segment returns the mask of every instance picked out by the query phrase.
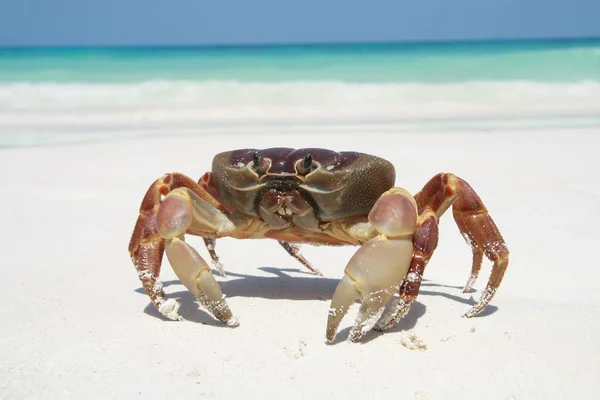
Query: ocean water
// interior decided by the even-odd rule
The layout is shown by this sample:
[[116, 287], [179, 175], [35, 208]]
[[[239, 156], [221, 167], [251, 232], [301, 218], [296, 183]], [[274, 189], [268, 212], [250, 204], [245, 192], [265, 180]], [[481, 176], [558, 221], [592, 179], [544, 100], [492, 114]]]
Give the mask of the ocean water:
[[324, 124], [348, 125], [370, 123], [393, 125], [397, 129], [494, 129], [538, 127], [600, 126], [600, 39], [575, 40], [450, 42], [438, 43], [392, 43], [227, 47], [52, 48], [0, 48], [0, 147], [86, 140], [90, 138], [162, 134], [166, 131], [193, 134], [207, 128], [240, 129], [249, 126]]

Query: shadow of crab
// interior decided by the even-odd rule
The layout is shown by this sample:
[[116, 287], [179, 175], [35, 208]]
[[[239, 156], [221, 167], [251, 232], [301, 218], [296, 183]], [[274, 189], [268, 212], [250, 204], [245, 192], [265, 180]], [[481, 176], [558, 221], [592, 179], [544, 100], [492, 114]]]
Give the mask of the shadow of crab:
[[[279, 269], [272, 267], [260, 267], [259, 270], [273, 274], [273, 276], [259, 276], [228, 272], [228, 278], [219, 279], [219, 284], [228, 298], [239, 297], [296, 300], [313, 300], [330, 301], [340, 279], [320, 277], [299, 269]], [[199, 306], [191, 292], [184, 288], [183, 290], [167, 294], [167, 298], [175, 298], [181, 305], [179, 313], [185, 320], [205, 325], [222, 327], [223, 323], [216, 320]], [[396, 326], [386, 331], [386, 333], [406, 331], [415, 327], [420, 317], [425, 314], [426, 306], [418, 301], [414, 301], [409, 312]], [[467, 298], [438, 291], [428, 290], [421, 290], [418, 296], [440, 296], [472, 307], [477, 302], [472, 298]], [[168, 320], [156, 308], [153, 304], [149, 303], [144, 309], [145, 313], [161, 320]], [[462, 290], [461, 286], [440, 285], [423, 279], [422, 287], [439, 287]], [[493, 314], [499, 309], [495, 306], [489, 304], [476, 318]], [[367, 343], [379, 336], [382, 332], [370, 331], [360, 342]], [[334, 343], [342, 342], [351, 328], [347, 327], [339, 333]], [[180, 280], [163, 281], [163, 287], [181, 286]], [[145, 295], [145, 290], [141, 287], [134, 291]], [[287, 272], [304, 275], [301, 277], [288, 275]], [[472, 288], [468, 293], [475, 293]], [[213, 271], [216, 277], [219, 272]]]

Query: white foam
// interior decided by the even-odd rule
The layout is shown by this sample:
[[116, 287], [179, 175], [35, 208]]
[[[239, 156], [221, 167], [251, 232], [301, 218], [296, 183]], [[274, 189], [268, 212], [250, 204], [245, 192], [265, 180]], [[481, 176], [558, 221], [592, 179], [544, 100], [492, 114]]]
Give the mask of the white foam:
[[600, 108], [600, 82], [554, 83], [544, 83], [524, 81], [492, 82], [480, 81], [436, 84], [414, 83], [390, 83], [368, 84], [327, 81], [267, 83], [253, 83], [229, 81], [150, 81], [139, 83], [117, 84], [65, 83], [13, 83], [0, 85], [0, 110], [3, 114], [21, 111], [33, 111], [40, 112], [67, 111], [71, 113], [88, 111], [99, 112], [143, 110], [161, 108], [167, 113], [194, 110], [197, 115], [218, 115], [223, 112], [234, 111], [242, 112], [246, 115], [268, 115], [271, 111], [283, 116], [297, 111], [301, 115], [306, 112], [328, 115], [332, 113], [349, 114], [356, 110], [374, 111], [381, 108], [403, 114], [406, 109], [416, 111], [424, 108], [438, 110], [462, 105], [479, 109], [492, 106], [513, 110], [519, 109], [521, 105], [544, 107], [563, 107], [575, 103], [581, 107], [593, 107], [597, 112]]
[[[150, 81], [138, 83], [108, 84], [76, 83], [0, 83], [0, 145], [21, 145], [51, 143], [112, 138], [123, 136], [117, 129], [127, 130], [127, 136], [170, 133], [183, 129], [197, 130], [211, 126], [223, 126], [273, 123], [280, 124], [333, 123], [378, 122], [411, 123], [411, 130], [418, 129], [424, 121], [502, 120], [504, 125], [510, 119], [544, 118], [546, 126], [548, 117], [592, 118], [595, 125], [600, 122], [600, 82], [590, 81], [571, 83], [547, 83], [524, 81], [477, 81], [458, 83], [355, 83], [328, 81], [261, 83], [226, 81]], [[447, 129], [448, 123], [435, 129]]]

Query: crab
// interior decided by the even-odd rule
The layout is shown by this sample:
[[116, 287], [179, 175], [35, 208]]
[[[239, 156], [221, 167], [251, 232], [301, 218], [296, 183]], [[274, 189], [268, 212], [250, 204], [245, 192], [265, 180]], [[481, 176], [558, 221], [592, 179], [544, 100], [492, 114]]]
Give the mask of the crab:
[[209, 313], [227, 325], [238, 326], [238, 320], [231, 311], [209, 265], [185, 239], [185, 234], [201, 236], [204, 240], [213, 263], [222, 276], [226, 275], [215, 251], [215, 239], [226, 237], [241, 239], [269, 238], [277, 240], [285, 250], [315, 274], [320, 274], [299, 252], [298, 243], [360, 246], [348, 263], [333, 295], [327, 318], [326, 339], [332, 343], [342, 320], [357, 299], [362, 303], [347, 340], [355, 342], [372, 329], [383, 331], [393, 326], [407, 314], [412, 303], [417, 297], [425, 268], [437, 246], [439, 217], [452, 205], [454, 218], [473, 255], [472, 269], [463, 292], [469, 291], [477, 279], [484, 254], [493, 264], [491, 274], [479, 300], [464, 316], [472, 317], [481, 312], [492, 300], [502, 280], [508, 264], [509, 252], [505, 241], [480, 198], [466, 181], [450, 173], [441, 173], [435, 176], [414, 196], [404, 189], [395, 186], [395, 168], [390, 162], [377, 156], [356, 152], [338, 152], [317, 148], [300, 149], [271, 148], [234, 150], [217, 154], [212, 161], [212, 172], [205, 173], [198, 182], [180, 173], [168, 173], [152, 183], [141, 203], [139, 215], [129, 245], [129, 251], [143, 286], [153, 304], [167, 319], [180, 320], [178, 301], [165, 298], [159, 275], [164, 252], [180, 281]]

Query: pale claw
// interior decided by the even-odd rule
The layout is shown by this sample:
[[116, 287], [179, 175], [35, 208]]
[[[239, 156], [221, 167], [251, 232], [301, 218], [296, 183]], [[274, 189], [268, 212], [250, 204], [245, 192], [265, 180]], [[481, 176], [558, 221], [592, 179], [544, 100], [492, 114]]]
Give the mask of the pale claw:
[[349, 275], [345, 274], [339, 283], [333, 296], [328, 316], [326, 336], [328, 342], [332, 342], [335, 336], [340, 323], [350, 307], [356, 299], [361, 297], [360, 293], [356, 290], [354, 282]]
[[328, 343], [333, 341], [340, 323], [355, 299], [360, 297], [362, 304], [358, 316], [349, 337], [349, 341], [357, 341], [375, 325], [386, 305], [391, 299], [407, 272], [412, 257], [413, 245], [409, 239], [389, 240], [381, 235], [363, 244], [352, 258], [346, 268], [345, 273], [334, 293], [328, 317], [326, 336]]
[[170, 263], [179, 279], [184, 285], [213, 316], [219, 320], [233, 326], [237, 326], [237, 321], [233, 319], [233, 315], [226, 302], [225, 298], [208, 265], [202, 258], [195, 249], [179, 238], [174, 238], [166, 242], [165, 251]]
[[398, 286], [369, 295], [365, 300], [364, 298], [354, 325], [349, 334], [348, 340], [352, 342], [356, 342], [369, 331], [374, 327], [382, 315], [386, 305], [392, 297], [393, 293], [397, 291]]
[[333, 341], [340, 323], [350, 306], [356, 298], [361, 298], [362, 304], [359, 313], [348, 339], [353, 342], [358, 341], [363, 335], [374, 327], [381, 316], [386, 305], [391, 299], [408, 272], [413, 255], [413, 237], [417, 221], [416, 202], [406, 190], [399, 188], [392, 188], [381, 195], [370, 211], [368, 218], [369, 223], [380, 235], [364, 243], [353, 256], [346, 267], [344, 276], [340, 282], [333, 296], [327, 324], [326, 337], [329, 342]]

